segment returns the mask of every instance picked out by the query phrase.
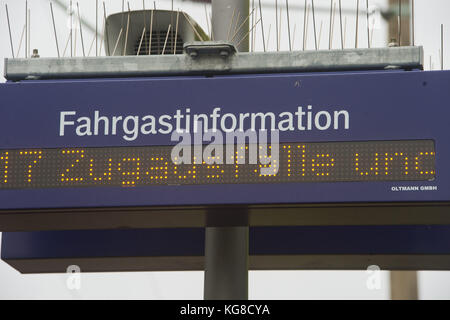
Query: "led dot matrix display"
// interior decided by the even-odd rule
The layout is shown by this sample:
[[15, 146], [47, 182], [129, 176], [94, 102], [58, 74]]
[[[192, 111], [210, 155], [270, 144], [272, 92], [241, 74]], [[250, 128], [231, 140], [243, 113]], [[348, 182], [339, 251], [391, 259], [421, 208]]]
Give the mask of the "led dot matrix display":
[[[174, 164], [171, 159], [172, 146], [118, 147], [47, 149], [28, 149], [0, 150], [0, 189], [52, 188], [75, 187], [103, 187], [114, 186], [131, 187], [151, 185], [242, 184], [305, 182], [398, 181], [421, 181], [432, 180], [435, 176], [435, 149], [433, 140], [410, 140], [404, 141], [325, 142], [321, 143], [280, 143], [279, 148], [279, 158], [267, 164], [267, 157], [271, 158], [271, 148], [267, 154], [258, 153], [258, 164], [248, 164], [249, 152], [253, 146], [235, 146], [230, 164], [225, 164], [226, 147], [223, 148], [223, 155], [215, 154], [211, 157], [221, 163], [207, 164], [204, 159], [200, 163], [192, 154], [191, 164]], [[239, 156], [245, 160], [245, 164], [238, 163]], [[262, 174], [262, 168], [267, 168], [266, 174]]]

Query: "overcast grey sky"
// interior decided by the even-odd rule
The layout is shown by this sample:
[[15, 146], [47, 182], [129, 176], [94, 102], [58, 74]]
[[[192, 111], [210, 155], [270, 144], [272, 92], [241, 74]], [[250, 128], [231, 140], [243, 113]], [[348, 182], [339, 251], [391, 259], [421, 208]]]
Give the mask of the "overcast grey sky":
[[[75, 291], [67, 290], [65, 274], [38, 275], [22, 275], [1, 260], [0, 265], [0, 299], [36, 298], [86, 299], [95, 298], [116, 299], [120, 298], [171, 299], [203, 299], [203, 272], [159, 272], [82, 274], [81, 290]], [[250, 273], [250, 298], [263, 299], [389, 299], [389, 272], [381, 272], [381, 288], [377, 290], [369, 290], [366, 285], [368, 274], [364, 271], [259, 271]], [[450, 4], [449, 0], [416, 0], [416, 44], [423, 45], [428, 69], [430, 56], [435, 68], [438, 68], [439, 55], [440, 23], [446, 24], [446, 49], [450, 40], [450, 22], [448, 18]], [[31, 48], [38, 48], [41, 56], [56, 56], [56, 51], [48, 0], [28, 0], [31, 11]], [[25, 0], [0, 0], [0, 69], [3, 69], [3, 58], [11, 56], [5, 10], [5, 2], [9, 7], [14, 47], [17, 52], [24, 23], [24, 12]], [[450, 299], [450, 272], [419, 272], [420, 297], [424, 299], [436, 298], [441, 299]], [[316, 19], [318, 30], [322, 22], [321, 48], [328, 48], [328, 20], [329, 0], [315, 0], [316, 5], [325, 9], [321, 14], [319, 9]], [[344, 7], [351, 10], [343, 15], [346, 26], [346, 47], [354, 46], [355, 26], [355, 16], [351, 12], [355, 6], [355, 0], [342, 0]], [[206, 31], [207, 29], [204, 6], [183, 1], [174, 1], [175, 9], [179, 8], [190, 14]], [[301, 29], [304, 13], [294, 7], [304, 2], [291, 0], [291, 28], [296, 30], [294, 44], [294, 49], [299, 49], [301, 45]], [[60, 48], [64, 46], [69, 33], [67, 26], [67, 13], [55, 7], [55, 12]], [[264, 25], [267, 34], [270, 25], [271, 33], [269, 41], [269, 49], [275, 50], [275, 38], [274, 31], [275, 15], [273, 9], [264, 8]], [[382, 21], [373, 31], [373, 46], [381, 47], [387, 45], [386, 24]], [[80, 0], [79, 4], [84, 18], [94, 24], [95, 19], [94, 0]], [[106, 0], [107, 13], [119, 12], [121, 8], [121, 0]], [[171, 0], [158, 0], [155, 5], [160, 9], [171, 9]], [[370, 6], [386, 7], [387, 0], [370, 0]], [[142, 0], [130, 0], [131, 10], [142, 8]], [[287, 32], [283, 31], [281, 39], [281, 48], [288, 49]], [[85, 41], [90, 44], [94, 34], [85, 30]], [[333, 46], [337, 47], [339, 43], [338, 31], [334, 31]], [[259, 28], [257, 33], [257, 51], [262, 49]], [[313, 48], [312, 28], [310, 28], [308, 48]], [[365, 33], [360, 31], [360, 43], [366, 43]], [[282, 16], [282, 29], [286, 31], [286, 18]], [[445, 68], [450, 67], [450, 57], [446, 58]], [[264, 0], [264, 4], [270, 5], [275, 0]], [[154, 1], [145, 0], [146, 6], [150, 6]], [[360, 28], [365, 28], [365, 20], [361, 20]], [[25, 47], [22, 43], [21, 57]], [[78, 45], [79, 55], [82, 47]]]

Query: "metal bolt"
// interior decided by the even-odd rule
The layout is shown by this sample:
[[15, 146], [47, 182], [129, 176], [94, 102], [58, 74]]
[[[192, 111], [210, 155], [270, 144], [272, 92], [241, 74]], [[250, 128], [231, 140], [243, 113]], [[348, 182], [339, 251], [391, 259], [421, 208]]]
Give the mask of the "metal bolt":
[[229, 56], [229, 52], [225, 50], [221, 50], [219, 54], [220, 54], [221, 57], [226, 58]]
[[32, 58], [39, 58], [40, 56], [38, 52], [38, 49], [33, 49], [33, 53], [31, 57]]
[[388, 47], [397, 47], [399, 46], [397, 40], [395, 39], [391, 39], [390, 44], [389, 42]]

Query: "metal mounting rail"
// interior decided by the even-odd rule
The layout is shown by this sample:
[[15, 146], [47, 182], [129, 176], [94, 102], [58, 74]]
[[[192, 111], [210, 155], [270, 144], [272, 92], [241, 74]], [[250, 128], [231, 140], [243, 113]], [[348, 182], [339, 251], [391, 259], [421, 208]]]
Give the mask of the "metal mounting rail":
[[[64, 58], [5, 59], [5, 78], [12, 81], [48, 79], [97, 78], [163, 76], [188, 75], [245, 74], [260, 73], [313, 72], [397, 69], [423, 69], [423, 47], [389, 47], [387, 48], [357, 49], [310, 51], [303, 51], [236, 53], [231, 50], [228, 54], [189, 54], [167, 55], [94, 57]], [[185, 50], [190, 53], [192, 48], [198, 44], [185, 44]]]

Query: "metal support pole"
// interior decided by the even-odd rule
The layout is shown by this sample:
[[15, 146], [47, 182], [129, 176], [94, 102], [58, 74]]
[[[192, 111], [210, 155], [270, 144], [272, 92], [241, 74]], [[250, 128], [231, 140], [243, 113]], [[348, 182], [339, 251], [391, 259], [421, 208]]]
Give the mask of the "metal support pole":
[[[389, 0], [389, 7], [393, 10], [395, 10], [396, 14], [392, 15], [388, 22], [388, 43], [389, 43], [395, 40], [395, 43], [400, 44], [403, 46], [408, 46], [411, 42], [411, 11], [407, 8], [411, 8], [411, 0], [401, 0], [402, 15], [400, 21], [400, 26], [399, 24], [398, 17], [399, 11], [398, 13], [399, 4], [398, 0]], [[398, 39], [400, 32], [401, 39]], [[401, 32], [398, 31], [400, 27]]]
[[[240, 42], [239, 46], [236, 48], [241, 52], [249, 52], [249, 21], [252, 20], [248, 18], [250, 5], [249, 0], [212, 0], [212, 28], [215, 40], [219, 40], [232, 42], [235, 46]], [[228, 33], [231, 25], [231, 29], [230, 36]], [[233, 15], [233, 11], [235, 11], [234, 17]], [[239, 41], [245, 38], [242, 42]], [[237, 32], [236, 36], [233, 35]]]
[[[245, 211], [229, 209], [229, 213], [218, 210], [214, 210], [208, 213], [205, 237], [205, 261], [204, 300], [248, 300], [248, 252], [249, 230]], [[249, 20], [249, 0], [212, 0], [212, 28], [215, 40], [229, 41], [238, 46], [238, 51], [249, 52]], [[228, 32], [231, 28], [233, 40], [228, 39]], [[235, 14], [233, 19], [233, 10]]]
[[249, 228], [246, 226], [232, 227], [207, 227], [205, 235], [205, 263], [204, 296], [205, 300], [244, 300], [248, 299], [248, 246]]
[[416, 271], [391, 271], [390, 275], [391, 291], [391, 300], [418, 300], [418, 279]]
[[[418, 275], [416, 271], [390, 271], [391, 300], [418, 300]], [[410, 8], [411, 4], [411, 0], [401, 0], [400, 8], [405, 8], [399, 15], [401, 14], [400, 23], [396, 17], [389, 20], [389, 33], [388, 40], [397, 39], [397, 43], [407, 47], [411, 42], [410, 25], [411, 27], [411, 12], [406, 8]], [[399, 0], [389, 0], [390, 8], [399, 8]]]

